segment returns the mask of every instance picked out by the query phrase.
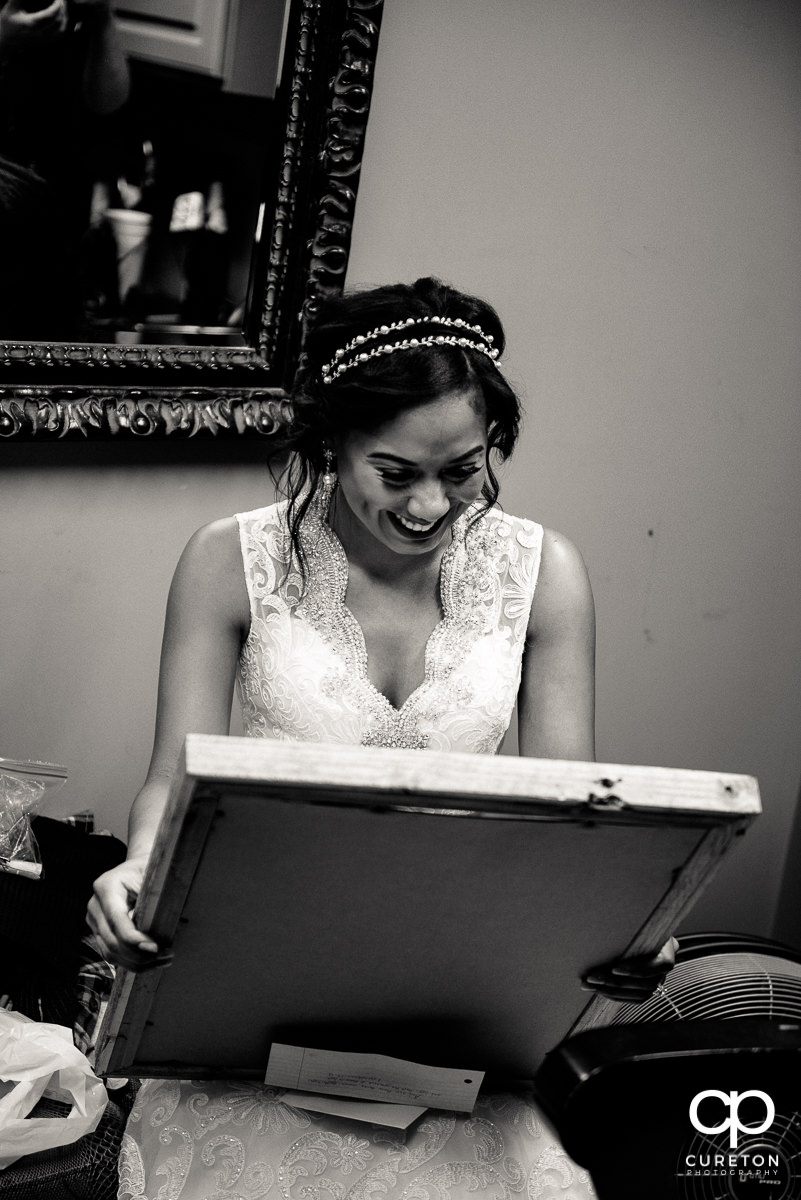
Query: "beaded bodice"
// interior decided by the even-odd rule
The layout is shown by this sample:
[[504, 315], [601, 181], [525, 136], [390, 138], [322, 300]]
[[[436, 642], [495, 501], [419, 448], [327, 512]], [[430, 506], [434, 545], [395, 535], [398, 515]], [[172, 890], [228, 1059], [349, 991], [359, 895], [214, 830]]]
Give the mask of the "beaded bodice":
[[526, 631], [539, 568], [542, 532], [541, 526], [492, 509], [474, 521], [469, 510], [453, 526], [452, 539], [442, 558], [440, 572], [441, 617], [426, 644], [424, 678], [398, 710], [368, 679], [365, 639], [359, 623], [345, 604], [349, 568], [342, 544], [326, 522], [332, 489], [320, 487], [303, 519], [300, 534], [307, 561], [305, 588], [289, 540], [285, 502], [236, 516], [251, 609], [251, 628], [240, 654], [238, 688], [247, 735], [282, 739], [496, 753], [510, 722], [520, 681]]

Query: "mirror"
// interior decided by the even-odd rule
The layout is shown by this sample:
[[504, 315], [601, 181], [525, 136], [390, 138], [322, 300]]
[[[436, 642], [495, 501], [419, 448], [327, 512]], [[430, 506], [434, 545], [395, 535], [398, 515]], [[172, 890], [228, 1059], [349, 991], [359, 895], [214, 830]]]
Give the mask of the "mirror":
[[[22, 259], [39, 301], [29, 324], [20, 326], [21, 305], [0, 307], [0, 438], [26, 440], [184, 437], [198, 434], [268, 436], [280, 425], [301, 347], [304, 322], [319, 297], [340, 292], [345, 278], [380, 25], [381, 0], [114, 0], [115, 31], [125, 49], [128, 96], [86, 140], [93, 145], [79, 275], [82, 288], [77, 322], [65, 327], [47, 308], [55, 292], [52, 238], [38, 238]], [[6, 223], [6, 245], [15, 234], [2, 196], [0, 223]]]

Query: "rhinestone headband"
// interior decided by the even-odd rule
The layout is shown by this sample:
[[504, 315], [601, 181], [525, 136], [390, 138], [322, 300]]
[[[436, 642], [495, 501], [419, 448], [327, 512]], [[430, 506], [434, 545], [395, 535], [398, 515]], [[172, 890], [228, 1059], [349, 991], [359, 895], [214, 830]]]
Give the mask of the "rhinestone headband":
[[[493, 336], [487, 333], [477, 324], [472, 324], [460, 318], [432, 317], [412, 317], [380, 326], [362, 335], [358, 335], [345, 346], [337, 351], [333, 359], [322, 368], [322, 382], [328, 385], [346, 371], [372, 358], [402, 350], [418, 348], [422, 346], [447, 345], [473, 349], [485, 355], [498, 365], [499, 350], [492, 346]], [[365, 344], [377, 338], [403, 332], [416, 325], [433, 325], [465, 331], [461, 334], [433, 333], [418, 337], [403, 337], [396, 341], [381, 342], [370, 349], [361, 349]]]

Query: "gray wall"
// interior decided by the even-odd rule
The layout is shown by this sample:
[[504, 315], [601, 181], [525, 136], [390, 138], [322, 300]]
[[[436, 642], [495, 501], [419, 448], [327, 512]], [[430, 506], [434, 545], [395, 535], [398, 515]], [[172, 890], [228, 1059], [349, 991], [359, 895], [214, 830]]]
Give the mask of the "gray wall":
[[265, 467], [257, 463], [191, 462], [200, 452], [198, 445], [173, 448], [174, 462], [148, 461], [138, 448], [52, 445], [17, 447], [1, 447], [0, 488], [0, 663], [0, 756], [62, 762], [68, 769], [68, 783], [46, 803], [50, 815], [93, 809], [97, 823], [124, 838], [130, 804], [145, 776], [152, 744], [161, 636], [168, 588], [180, 552], [193, 531], [210, 520], [271, 502], [273, 491]]

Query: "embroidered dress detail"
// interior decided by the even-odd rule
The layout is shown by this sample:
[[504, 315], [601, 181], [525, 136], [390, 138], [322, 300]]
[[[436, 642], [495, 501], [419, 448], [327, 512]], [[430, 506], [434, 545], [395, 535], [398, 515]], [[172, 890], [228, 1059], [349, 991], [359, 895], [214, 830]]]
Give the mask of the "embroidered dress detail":
[[527, 1089], [516, 1092], [480, 1094], [474, 1112], [468, 1116], [431, 1109], [405, 1132], [291, 1108], [277, 1090], [247, 1082], [194, 1082], [145, 1079], [139, 1092], [121, 1146], [119, 1200], [343, 1200], [554, 1200], [595, 1200], [587, 1171], [570, 1160]]
[[510, 723], [520, 680], [526, 630], [539, 569], [542, 527], [493, 509], [471, 509], [455, 522], [440, 568], [441, 618], [426, 642], [424, 678], [399, 709], [369, 681], [366, 644], [361, 626], [345, 604], [349, 569], [342, 544], [326, 521], [336, 479], [319, 487], [301, 524], [300, 537], [308, 565], [305, 586], [289, 540], [285, 502], [238, 516], [243, 561], [251, 607], [251, 630], [240, 655], [238, 687], [247, 735], [297, 740], [488, 753], [496, 752]]

